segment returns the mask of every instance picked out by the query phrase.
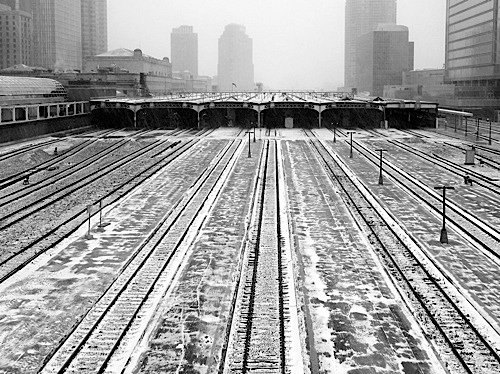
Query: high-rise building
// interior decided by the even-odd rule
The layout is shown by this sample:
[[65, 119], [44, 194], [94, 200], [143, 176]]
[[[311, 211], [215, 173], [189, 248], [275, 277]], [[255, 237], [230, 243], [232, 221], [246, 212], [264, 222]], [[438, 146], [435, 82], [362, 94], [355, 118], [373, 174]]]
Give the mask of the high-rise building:
[[500, 40], [498, 32], [499, 12], [499, 6], [498, 1], [470, 0], [447, 0], [446, 42], [445, 61], [445, 82], [455, 84], [457, 92], [457, 106], [471, 108], [478, 107], [494, 109], [500, 109]]
[[19, 10], [29, 12], [31, 13], [32, 4], [32, 0], [0, 0], [0, 4], [6, 5], [8, 6], [13, 10]]
[[18, 64], [32, 65], [32, 35], [33, 23], [32, 16], [26, 3], [22, 3], [18, 0], [0, 0], [0, 70]]
[[413, 43], [409, 41], [409, 32], [406, 26], [387, 24], [379, 24], [376, 30], [358, 37], [356, 79], [355, 83], [358, 91], [365, 91], [374, 96], [383, 96], [384, 85], [402, 85], [403, 73], [413, 70]]
[[253, 50], [252, 39], [246, 34], [246, 30], [244, 26], [235, 24], [228, 24], [218, 41], [218, 82], [219, 90], [223, 91], [240, 90], [254, 90], [254, 79]]
[[82, 58], [84, 59], [106, 52], [108, 49], [107, 36], [107, 0], [81, 0], [81, 18], [82, 40]]
[[74, 69], [81, 70], [82, 66], [82, 46], [81, 15], [81, 0], [33, 0], [32, 4], [33, 18], [34, 65], [56, 70], [70, 70]]
[[357, 42], [359, 37], [375, 30], [380, 23], [396, 23], [396, 0], [346, 0], [345, 25], [345, 79], [344, 83], [346, 87], [355, 87], [356, 77]]
[[171, 38], [171, 51], [172, 69], [177, 72], [183, 72], [188, 71], [194, 77], [198, 77], [198, 34], [193, 32], [193, 26], [182, 25], [180, 27], [172, 29]]

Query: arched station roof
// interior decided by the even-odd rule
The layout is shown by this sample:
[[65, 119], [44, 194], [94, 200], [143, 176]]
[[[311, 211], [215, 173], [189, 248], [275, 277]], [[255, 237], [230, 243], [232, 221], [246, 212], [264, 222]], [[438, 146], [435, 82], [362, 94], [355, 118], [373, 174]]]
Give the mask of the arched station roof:
[[6, 98], [21, 97], [62, 97], [67, 95], [67, 91], [62, 84], [55, 80], [46, 78], [19, 77], [15, 76], [0, 76], [0, 101], [2, 97]]

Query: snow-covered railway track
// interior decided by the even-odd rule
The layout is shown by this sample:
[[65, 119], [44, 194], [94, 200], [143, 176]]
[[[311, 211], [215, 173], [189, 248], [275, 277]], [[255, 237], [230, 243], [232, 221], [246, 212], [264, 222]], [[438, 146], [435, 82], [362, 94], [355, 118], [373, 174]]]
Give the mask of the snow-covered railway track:
[[[11, 246], [5, 248], [0, 257], [0, 282], [2, 282], [23, 268], [28, 264], [47, 250], [58, 244], [65, 238], [77, 230], [80, 225], [85, 222], [87, 215], [87, 207], [83, 207], [75, 213], [70, 215], [67, 219], [56, 221], [49, 227], [44, 227], [44, 230], [33, 240], [21, 247]], [[191, 150], [205, 135], [209, 135], [211, 131], [202, 133], [200, 137], [194, 138], [171, 148], [172, 144], [166, 144], [166, 147], [161, 148], [162, 152], [169, 151], [160, 157], [149, 166], [135, 174], [131, 177], [127, 177], [123, 183], [121, 183], [110, 190], [104, 187], [107, 192], [100, 198], [103, 203], [103, 208], [114, 203], [133, 189], [142, 183], [150, 176]], [[9, 237], [9, 229], [15, 230], [19, 227], [30, 226], [31, 215], [24, 215], [27, 220], [21, 220], [16, 224], [9, 224], [2, 229], [4, 237]], [[51, 213], [52, 205], [46, 202], [42, 205]], [[133, 167], [134, 163], [130, 161], [126, 163], [129, 169]], [[43, 210], [41, 207], [37, 214], [43, 217]], [[154, 148], [152, 157], [158, 152], [158, 148]], [[74, 199], [73, 194], [69, 194], [67, 198]], [[55, 201], [64, 201], [61, 197]], [[147, 153], [147, 156], [152, 153]]]
[[[224, 148], [178, 203], [166, 214], [153, 231], [137, 250], [113, 283], [47, 361], [41, 371], [43, 373], [96, 373], [121, 371], [127, 363], [113, 355], [118, 351], [133, 349], [137, 341], [137, 334], [142, 335], [136, 328], [130, 328], [139, 322], [148, 319], [151, 311], [155, 309], [161, 297], [172, 285], [177, 275], [184, 266], [191, 242], [207, 217], [244, 147], [243, 143], [239, 137]], [[117, 368], [115, 362], [120, 362], [123, 367]], [[108, 367], [109, 362], [114, 363]]]
[[312, 135], [311, 145], [333, 183], [337, 186], [345, 203], [351, 207], [351, 212], [362, 229], [366, 232], [371, 243], [388, 272], [395, 282], [410, 308], [439, 353], [445, 365], [451, 373], [460, 373], [491, 374], [500, 372], [500, 359], [499, 354], [469, 317], [468, 312], [463, 310], [435, 276], [430, 272], [411, 247], [409, 240], [385, 211], [356, 180], [339, 159], [320, 141]]
[[295, 307], [295, 295], [289, 238], [287, 214], [283, 214], [285, 201], [280, 144], [275, 141], [268, 141], [263, 151], [256, 194], [257, 198], [250, 224], [250, 230], [244, 255], [238, 290], [233, 301], [232, 315], [226, 354], [220, 372], [225, 373], [248, 373], [252, 372], [267, 373], [303, 373], [298, 329], [297, 314]]
[[[91, 145], [99, 139], [104, 138], [115, 130], [107, 130], [105, 131], [100, 131], [97, 133], [92, 132], [90, 135], [95, 135], [81, 143], [76, 145], [62, 154], [55, 155], [54, 158], [41, 163], [33, 167], [19, 171], [13, 174], [2, 175], [0, 179], [0, 190], [3, 190], [17, 183], [42, 171], [50, 168], [77, 154]], [[41, 148], [45, 148], [50, 145], [56, 145], [64, 140], [64, 138], [51, 140], [26, 147], [0, 155], [0, 163], [10, 158], [22, 156]]]
[[[499, 261], [500, 258], [500, 231], [496, 226], [485, 219], [475, 215], [472, 209], [467, 209], [466, 203], [458, 204], [449, 199], [447, 206], [448, 211], [447, 218], [451, 222], [467, 236], [488, 254]], [[384, 162], [385, 174], [392, 177], [393, 180], [398, 182], [401, 186], [437, 213], [440, 214], [441, 210], [441, 195], [421, 181], [395, 165], [389, 159]], [[353, 142], [353, 147], [368, 160], [376, 166], [379, 162], [379, 156], [366, 146], [359, 142]], [[498, 190], [488, 188], [485, 193], [488, 198], [486, 204], [490, 205], [490, 210], [494, 213], [496, 203], [498, 202]], [[457, 173], [457, 170], [449, 169], [449, 173]], [[427, 155], [426, 159], [432, 162]], [[481, 187], [487, 187], [485, 184]]]

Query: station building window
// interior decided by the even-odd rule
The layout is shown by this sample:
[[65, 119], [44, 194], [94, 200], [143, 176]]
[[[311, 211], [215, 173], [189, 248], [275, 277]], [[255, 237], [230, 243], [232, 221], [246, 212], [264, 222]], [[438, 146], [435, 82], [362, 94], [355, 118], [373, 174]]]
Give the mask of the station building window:
[[12, 122], [13, 120], [13, 109], [11, 108], [2, 108], [1, 111], [1, 122]]

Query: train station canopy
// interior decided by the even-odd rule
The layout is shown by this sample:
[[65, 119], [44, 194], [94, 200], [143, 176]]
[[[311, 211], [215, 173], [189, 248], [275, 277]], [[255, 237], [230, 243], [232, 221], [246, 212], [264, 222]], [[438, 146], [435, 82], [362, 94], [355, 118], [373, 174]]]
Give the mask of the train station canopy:
[[435, 110], [439, 107], [437, 103], [411, 100], [404, 100], [362, 96], [355, 96], [349, 93], [335, 92], [280, 92], [228, 92], [206, 93], [178, 93], [170, 95], [144, 98], [108, 98], [91, 100], [92, 108], [128, 108], [134, 110], [149, 108], [189, 108], [197, 110], [216, 108], [245, 108], [257, 110], [262, 110], [272, 108], [306, 108], [321, 111], [328, 109], [343, 108], [402, 109], [418, 110], [422, 109], [429, 110]]

